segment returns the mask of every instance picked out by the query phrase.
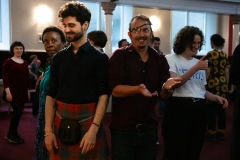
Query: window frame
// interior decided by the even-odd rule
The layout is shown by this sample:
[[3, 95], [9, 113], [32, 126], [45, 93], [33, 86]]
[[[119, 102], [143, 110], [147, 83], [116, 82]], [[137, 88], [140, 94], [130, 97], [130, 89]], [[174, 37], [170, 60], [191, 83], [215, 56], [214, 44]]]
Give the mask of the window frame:
[[0, 18], [1, 16], [0, 21], [1, 21], [0, 24], [0, 29], [1, 35], [0, 33], [1, 38], [0, 43], [0, 50], [9, 50], [10, 46], [10, 21], [9, 0], [0, 0]]

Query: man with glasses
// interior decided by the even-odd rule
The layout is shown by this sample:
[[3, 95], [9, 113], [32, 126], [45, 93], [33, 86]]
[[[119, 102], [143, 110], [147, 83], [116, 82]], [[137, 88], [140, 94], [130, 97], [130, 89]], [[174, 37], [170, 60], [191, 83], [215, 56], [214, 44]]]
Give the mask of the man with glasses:
[[180, 78], [169, 79], [169, 66], [164, 56], [158, 54], [153, 48], [149, 47], [150, 38], [152, 35], [151, 23], [148, 17], [141, 15], [137, 15], [130, 21], [128, 34], [131, 41], [131, 45], [127, 47], [121, 48], [116, 50], [110, 59], [109, 62], [108, 74], [110, 90], [113, 96], [112, 119], [110, 126], [111, 131], [112, 149], [112, 159], [127, 159], [132, 160], [136, 159], [147, 160], [156, 160], [157, 154], [156, 138], [157, 136], [157, 124], [154, 107], [157, 102], [158, 98], [167, 99], [171, 96], [172, 90], [177, 87], [181, 80]]

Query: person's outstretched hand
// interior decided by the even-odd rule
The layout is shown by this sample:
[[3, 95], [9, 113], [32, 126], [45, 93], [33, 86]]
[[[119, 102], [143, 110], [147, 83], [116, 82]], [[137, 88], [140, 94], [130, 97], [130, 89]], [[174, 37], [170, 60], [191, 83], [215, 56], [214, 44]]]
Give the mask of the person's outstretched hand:
[[139, 87], [140, 88], [140, 92], [143, 96], [148, 97], [156, 96], [158, 94], [157, 91], [152, 92], [154, 93], [149, 92], [149, 91], [144, 84], [140, 84]]
[[181, 85], [181, 81], [183, 79], [179, 77], [174, 77], [176, 78], [170, 78], [163, 84], [162, 88], [165, 90], [173, 90], [177, 88]]

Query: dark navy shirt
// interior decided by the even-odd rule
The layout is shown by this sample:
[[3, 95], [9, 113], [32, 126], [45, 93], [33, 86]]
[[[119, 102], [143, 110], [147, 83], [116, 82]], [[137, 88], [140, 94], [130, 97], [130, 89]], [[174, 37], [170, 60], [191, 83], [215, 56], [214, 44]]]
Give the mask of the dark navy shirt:
[[[162, 84], [170, 77], [169, 70], [169, 66], [166, 59], [163, 55], [159, 55], [155, 50], [148, 46], [148, 52], [149, 56], [147, 62], [144, 63], [141, 59], [137, 51], [131, 46], [129, 47], [124, 47], [117, 50], [113, 53], [113, 56], [109, 60], [108, 73], [109, 85], [111, 93], [115, 86], [120, 85], [124, 85], [137, 86], [142, 83], [146, 85], [147, 89], [152, 93], [156, 91], [160, 92]], [[112, 116], [112, 121], [110, 125], [111, 128], [125, 130], [129, 129], [133, 127], [137, 124], [146, 122], [147, 123], [156, 123], [156, 120], [154, 119], [155, 113], [155, 106], [157, 102], [157, 96], [151, 97], [152, 98], [142, 96], [141, 94], [125, 97], [113, 97]]]
[[[39, 73], [38, 68], [38, 67], [36, 63], [32, 62], [31, 62], [29, 66], [31, 66], [31, 70], [33, 74], [34, 73], [36, 75], [38, 75], [38, 71]], [[33, 75], [29, 74], [29, 78], [35, 78]]]
[[97, 102], [100, 95], [109, 94], [108, 90], [107, 79], [107, 70], [108, 56], [95, 48], [91, 46], [89, 42], [87, 42], [81, 46], [76, 54], [72, 51], [72, 46], [70, 45], [58, 52], [53, 58], [51, 66], [50, 75], [50, 84], [49, 89], [47, 95], [48, 95], [62, 102], [73, 104], [80, 104]]

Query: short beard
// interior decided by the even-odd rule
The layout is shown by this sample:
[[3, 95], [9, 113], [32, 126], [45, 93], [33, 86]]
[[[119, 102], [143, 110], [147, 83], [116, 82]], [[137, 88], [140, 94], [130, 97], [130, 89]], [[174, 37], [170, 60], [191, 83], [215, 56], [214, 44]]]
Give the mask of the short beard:
[[68, 42], [74, 42], [82, 38], [83, 36], [83, 27], [80, 32], [76, 33], [72, 39], [67, 37], [66, 38]]

